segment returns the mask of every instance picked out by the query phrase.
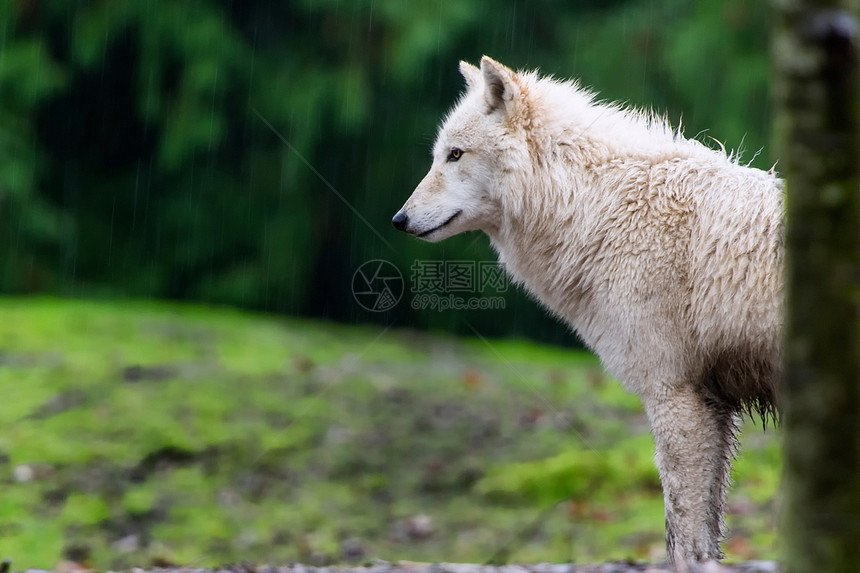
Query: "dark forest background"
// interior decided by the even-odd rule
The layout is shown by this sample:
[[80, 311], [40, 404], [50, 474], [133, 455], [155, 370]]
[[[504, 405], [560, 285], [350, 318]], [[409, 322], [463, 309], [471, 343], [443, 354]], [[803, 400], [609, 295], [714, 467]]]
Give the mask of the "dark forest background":
[[[388, 222], [429, 167], [429, 150], [438, 123], [463, 86], [456, 65], [461, 58], [476, 63], [484, 53], [514, 68], [535, 68], [560, 77], [576, 77], [606, 98], [662, 111], [690, 137], [738, 151], [755, 165], [767, 169], [774, 161], [767, 142], [770, 115], [767, 3], [746, 1], [620, 0], [537, 1], [343, 0], [135, 0], [131, 1], [1, 0], [0, 11], [0, 288], [4, 293], [42, 293], [91, 298], [159, 298], [231, 305], [248, 309], [349, 322], [370, 322], [468, 332], [467, 322], [488, 336], [513, 335], [569, 343], [574, 339], [523, 294], [509, 293], [504, 321], [493, 313], [418, 311], [403, 303], [386, 313], [369, 313], [354, 302], [350, 288], [354, 269], [369, 259], [388, 259], [406, 273], [415, 259], [495, 260], [485, 237], [473, 234], [430, 246], [396, 233]], [[354, 215], [338, 193], [369, 223]]]

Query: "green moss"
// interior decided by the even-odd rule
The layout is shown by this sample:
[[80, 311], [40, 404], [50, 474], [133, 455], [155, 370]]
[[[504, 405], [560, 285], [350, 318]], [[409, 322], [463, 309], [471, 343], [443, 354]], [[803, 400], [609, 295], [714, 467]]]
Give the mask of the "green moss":
[[[351, 327], [244, 314], [224, 309], [145, 302], [119, 303], [22, 298], [0, 300], [0, 384], [5, 390], [0, 406], [0, 471], [9, 476], [19, 464], [32, 467], [32, 480], [6, 482], [0, 502], [0, 553], [25, 566], [52, 568], [68, 544], [88, 546], [96, 568], [123, 568], [160, 558], [202, 566], [234, 561], [341, 561], [345, 539], [357, 540], [367, 558], [483, 562], [495, 555], [513, 561], [593, 561], [630, 557], [649, 559], [662, 552], [662, 499], [652, 461], [653, 447], [639, 402], [602, 373], [596, 360], [584, 353], [514, 341], [461, 340]], [[771, 514], [780, 467], [776, 433], [750, 430], [737, 466], [734, 498], [749, 508], [729, 515], [732, 530], [747, 537], [754, 556], [772, 556], [774, 524]], [[120, 532], [138, 534], [143, 545], [129, 554], [119, 554], [113, 544]]]
[[110, 510], [106, 502], [101, 496], [75, 493], [68, 496], [60, 516], [61, 522], [66, 525], [96, 525], [107, 519], [110, 515]]
[[158, 499], [158, 495], [154, 488], [149, 484], [131, 488], [124, 493], [121, 506], [123, 512], [131, 516], [138, 516], [147, 514], [155, 508]]
[[623, 445], [611, 450], [569, 450], [552, 457], [532, 462], [510, 464], [494, 467], [476, 486], [477, 492], [495, 499], [527, 501], [541, 505], [565, 499], [576, 500], [621, 496], [624, 492], [659, 487], [659, 478], [648, 454], [648, 446], [641, 440], [636, 440], [634, 447]]

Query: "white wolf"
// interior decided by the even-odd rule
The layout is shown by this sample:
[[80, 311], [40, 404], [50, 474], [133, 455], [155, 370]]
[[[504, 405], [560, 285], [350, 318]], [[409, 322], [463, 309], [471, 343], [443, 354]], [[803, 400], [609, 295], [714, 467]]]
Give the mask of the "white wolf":
[[747, 409], [775, 418], [775, 395], [781, 360], [783, 221], [783, 185], [774, 174], [739, 165], [737, 159], [681, 136], [652, 115], [598, 102], [576, 84], [515, 72], [484, 56], [480, 69], [462, 61], [460, 68], [468, 89], [447, 117], [435, 142], [431, 169], [392, 221], [396, 228], [433, 242], [470, 230], [484, 230], [510, 275], [553, 312], [568, 323], [626, 388], [640, 396], [651, 424], [664, 494], [668, 559], [678, 565], [721, 558], [720, 542], [724, 531], [723, 508], [736, 441], [736, 418]]

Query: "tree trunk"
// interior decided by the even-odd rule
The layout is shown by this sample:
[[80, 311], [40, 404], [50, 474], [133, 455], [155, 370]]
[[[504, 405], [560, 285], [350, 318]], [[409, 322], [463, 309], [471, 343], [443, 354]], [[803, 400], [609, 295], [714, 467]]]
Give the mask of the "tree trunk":
[[857, 309], [860, 230], [860, 140], [858, 136], [858, 25], [853, 10], [855, 2], [844, 0], [775, 0], [776, 20], [773, 48], [775, 71], [776, 133], [787, 183], [786, 279], [787, 299], [784, 378], [781, 401], [784, 435], [784, 492], [782, 543], [786, 572], [856, 572], [860, 566], [860, 341]]

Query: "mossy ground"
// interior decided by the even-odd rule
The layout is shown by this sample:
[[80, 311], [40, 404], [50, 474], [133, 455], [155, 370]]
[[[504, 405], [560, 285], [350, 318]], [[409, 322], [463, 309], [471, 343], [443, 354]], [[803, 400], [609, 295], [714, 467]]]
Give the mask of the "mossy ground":
[[[646, 423], [637, 400], [604, 375], [595, 359], [585, 353], [521, 342], [450, 338], [401, 330], [346, 326], [244, 314], [229, 310], [150, 303], [108, 303], [22, 298], [0, 300], [0, 554], [13, 559], [16, 569], [53, 566], [66, 554], [105, 569], [162, 561], [203, 566], [227, 562], [359, 562], [373, 558], [421, 561], [585, 561], [662, 558], [662, 500]], [[776, 432], [747, 424], [729, 505], [731, 536], [725, 547], [731, 560], [775, 557], [775, 497], [780, 464]]]

